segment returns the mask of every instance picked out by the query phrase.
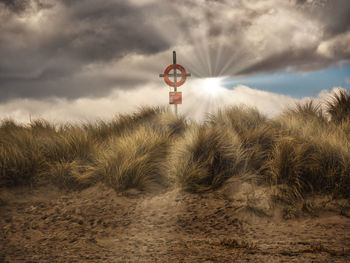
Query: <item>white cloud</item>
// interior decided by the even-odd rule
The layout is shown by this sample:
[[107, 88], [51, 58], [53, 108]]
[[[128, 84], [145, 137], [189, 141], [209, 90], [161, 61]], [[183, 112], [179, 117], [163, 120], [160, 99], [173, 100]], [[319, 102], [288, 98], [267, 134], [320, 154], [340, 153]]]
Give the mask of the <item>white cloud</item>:
[[[136, 111], [138, 107], [147, 105], [151, 106], [155, 106], [159, 105], [164, 106], [168, 105], [168, 93], [169, 89], [164, 85], [155, 86], [151, 85], [133, 90], [117, 90], [107, 97], [101, 98], [80, 98], [75, 100], [57, 99], [38, 100], [32, 99], [18, 99], [7, 102], [0, 105], [0, 119], [8, 118], [12, 118], [19, 122], [28, 123], [30, 119], [43, 118], [57, 123], [69, 121], [78, 122], [87, 121], [91, 121], [99, 119], [109, 119], [119, 113], [130, 113]], [[285, 95], [254, 89], [241, 85], [228, 89], [217, 86], [215, 92], [203, 89], [203, 80], [197, 79], [193, 79], [178, 89], [183, 92], [183, 104], [179, 106], [179, 113], [196, 120], [203, 120], [207, 113], [213, 113], [220, 108], [236, 105], [244, 104], [255, 107], [263, 113], [271, 117], [275, 116], [280, 113], [287, 107], [292, 106], [297, 102], [305, 101], [310, 98], [296, 99]], [[332, 91], [325, 90], [320, 92], [317, 100], [323, 101], [329, 96]]]
[[271, 117], [275, 116], [279, 113], [283, 111], [286, 107], [291, 106], [297, 102], [298, 100], [288, 96], [270, 92], [254, 89], [247, 86], [241, 85], [236, 86], [231, 89], [227, 89], [223, 87], [219, 87], [215, 97], [209, 94], [213, 92], [206, 93], [200, 88], [200, 80], [195, 82], [185, 91], [184, 89], [184, 101], [189, 101], [185, 105], [184, 103], [182, 111], [187, 116], [191, 116], [196, 119], [203, 119], [207, 113], [213, 113], [220, 108], [244, 104], [252, 107], [256, 107], [259, 111]]
[[148, 105], [152, 106], [165, 104], [167, 97], [166, 93], [162, 94], [162, 89], [147, 86], [141, 89], [122, 91], [124, 90], [118, 90], [114, 92], [109, 96], [102, 98], [80, 98], [75, 100], [57, 99], [40, 100], [30, 99], [18, 99], [7, 102], [0, 105], [0, 119], [7, 118], [12, 118], [17, 121], [26, 123], [33, 119], [41, 118], [56, 122], [60, 122], [75, 121], [79, 122], [84, 121], [90, 121], [100, 119], [107, 119], [112, 118], [115, 114], [132, 112], [142, 105]]

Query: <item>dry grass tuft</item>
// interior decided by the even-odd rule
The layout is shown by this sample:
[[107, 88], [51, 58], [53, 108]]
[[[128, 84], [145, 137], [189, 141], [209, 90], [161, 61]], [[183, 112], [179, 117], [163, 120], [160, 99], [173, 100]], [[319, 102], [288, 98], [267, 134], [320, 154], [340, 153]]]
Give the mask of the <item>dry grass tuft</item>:
[[246, 150], [247, 158], [247, 164], [250, 170], [252, 170], [258, 173], [263, 173], [264, 168], [263, 164], [264, 164], [275, 142], [278, 131], [275, 126], [276, 124], [260, 113], [257, 109], [244, 106], [235, 106], [223, 110], [219, 110], [216, 114], [209, 116], [208, 121], [212, 126], [219, 127], [223, 129], [235, 132], [239, 136], [242, 146], [242, 148]]
[[[0, 125], [0, 186], [7, 187], [22, 185], [36, 185], [50, 182], [61, 188], [70, 189], [80, 189], [100, 181], [105, 181], [118, 190], [125, 189], [129, 187], [147, 188], [150, 181], [165, 185], [166, 180], [159, 174], [165, 174], [164, 170], [167, 164], [166, 158], [171, 139], [181, 134], [186, 129], [187, 124], [183, 117], [177, 117], [171, 114], [165, 108], [142, 108], [136, 113], [129, 115], [121, 115], [109, 122], [100, 122], [93, 124], [69, 124], [58, 126], [52, 124], [44, 120], [34, 120], [28, 125], [19, 125], [8, 119], [2, 121]], [[105, 173], [101, 172], [105, 168]], [[104, 176], [99, 176], [100, 172]]]
[[167, 172], [167, 158], [170, 144], [167, 134], [160, 134], [156, 133], [150, 128], [142, 127], [135, 131], [127, 133], [120, 137], [112, 137], [102, 146], [94, 164], [90, 170], [90, 176], [103, 181], [118, 191], [123, 191], [129, 188], [137, 188], [141, 190], [154, 190], [160, 187], [167, 187], [169, 183], [166, 176]]
[[342, 89], [335, 92], [334, 92], [332, 96], [327, 102], [327, 111], [330, 115], [331, 116], [331, 120], [336, 123], [339, 124], [344, 121], [349, 121], [350, 119], [350, 94], [347, 90]]
[[244, 172], [246, 163], [246, 157], [239, 138], [237, 134], [221, 128], [207, 125], [202, 125], [193, 128], [189, 133], [185, 134], [185, 139], [181, 142], [176, 150], [174, 166], [173, 172], [179, 183], [185, 190], [193, 192], [201, 192], [216, 188], [222, 185], [223, 182], [229, 178]]

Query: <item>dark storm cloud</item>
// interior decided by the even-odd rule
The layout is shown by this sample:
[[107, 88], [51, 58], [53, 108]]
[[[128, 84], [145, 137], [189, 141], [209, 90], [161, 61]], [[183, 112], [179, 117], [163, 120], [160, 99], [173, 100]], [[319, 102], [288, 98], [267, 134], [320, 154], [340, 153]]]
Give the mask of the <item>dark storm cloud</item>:
[[[54, 6], [54, 3], [49, 0], [0, 0], [0, 6], [2, 3], [2, 7], [3, 7], [16, 14], [20, 14], [32, 8], [37, 10], [50, 8]], [[35, 6], [32, 5], [32, 3], [35, 3]]]
[[306, 71], [314, 69], [322, 68], [328, 62], [327, 59], [322, 58], [316, 55], [316, 48], [309, 48], [311, 49], [291, 50], [287, 50], [279, 53], [273, 54], [256, 63], [241, 70], [236, 73], [238, 75], [243, 75], [256, 73], [261, 72], [271, 72], [289, 68], [294, 70], [296, 69], [300, 71], [304, 70]]
[[308, 1], [306, 0], [296, 0], [296, 3], [299, 4], [304, 4]]
[[[350, 59], [350, 52], [348, 47], [350, 44], [350, 1], [346, 0], [296, 0], [296, 10], [304, 15], [308, 21], [316, 21], [319, 25], [319, 29], [323, 30], [322, 36], [320, 37], [319, 41], [309, 46], [296, 47], [286, 42], [285, 48], [281, 51], [272, 52], [271, 54], [267, 53], [263, 58], [251, 63], [234, 73], [238, 75], [243, 74], [252, 74], [261, 72], [265, 72], [285, 70], [305, 71], [321, 69], [341, 61]], [[320, 47], [326, 47], [327, 54], [322, 53]]]
[[[196, 76], [205, 77], [223, 75], [253, 74], [260, 72], [287, 70], [304, 71], [318, 69], [329, 66], [350, 58], [350, 0], [291, 0], [287, 1], [273, 0], [180, 0], [176, 1], [132, 0], [0, 0], [0, 101], [21, 97], [25, 98], [29, 97], [40, 98], [54, 96], [68, 98], [104, 96], [114, 89], [128, 89], [154, 80], [156, 74], [160, 72], [167, 61], [163, 62], [162, 52], [178, 47], [179, 58], [188, 66], [188, 70]], [[145, 58], [153, 56], [153, 62], [148, 62]]]
[[[95, 94], [104, 95], [110, 90], [111, 86], [120, 84], [121, 88], [125, 87], [125, 81], [111, 83], [111, 80], [102, 80], [98, 83], [92, 80], [84, 85], [71, 86], [76, 81], [75, 74], [80, 72], [84, 66], [93, 63], [107, 63], [121, 58], [131, 52], [142, 54], [153, 54], [169, 48], [169, 43], [158, 34], [154, 27], [153, 21], [149, 21], [142, 9], [130, 5], [122, 1], [109, 1], [105, 0], [95, 1], [88, 0], [84, 1], [65, 1], [55, 1], [0, 1], [0, 19], [8, 21], [6, 25], [1, 25], [0, 44], [0, 84], [1, 100], [5, 100], [10, 97], [64, 96], [68, 98]], [[40, 23], [37, 28], [31, 28], [30, 21], [24, 22], [20, 20], [37, 15], [43, 8], [47, 8], [51, 4], [49, 24]], [[90, 83], [99, 84], [92, 88]], [[130, 80], [131, 85], [138, 82]]]
[[147, 20], [146, 14], [140, 10], [132, 7], [124, 2], [102, 1], [91, 0], [81, 1], [64, 1], [70, 11], [70, 19], [69, 23], [74, 27], [81, 28], [80, 30], [69, 30], [66, 33], [66, 38], [61, 40], [70, 47], [69, 52], [89, 61], [102, 60], [109, 60], [121, 57], [127, 53], [135, 51], [144, 54], [152, 54], [167, 49], [169, 44], [157, 34], [151, 24]]
[[[325, 25], [326, 31], [325, 29], [326, 36], [324, 37], [328, 37], [340, 34], [350, 30], [350, 1], [346, 0], [329, 0], [327, 1], [315, 1], [308, 4], [308, 9], [310, 14], [315, 17], [321, 22]], [[312, 4], [314, 2], [314, 7]]]
[[25, 0], [1, 0], [0, 3], [1, 3], [12, 11], [12, 12], [19, 13], [25, 10], [29, 5], [29, 1]]

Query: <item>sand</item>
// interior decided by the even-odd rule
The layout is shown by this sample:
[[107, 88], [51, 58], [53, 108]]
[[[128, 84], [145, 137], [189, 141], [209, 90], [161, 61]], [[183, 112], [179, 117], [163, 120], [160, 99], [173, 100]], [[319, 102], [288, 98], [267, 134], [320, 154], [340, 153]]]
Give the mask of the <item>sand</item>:
[[277, 215], [270, 217], [251, 212], [237, 199], [228, 197], [227, 189], [204, 194], [192, 194], [176, 189], [154, 195], [146, 195], [133, 189], [123, 194], [117, 194], [111, 189], [101, 184], [78, 192], [67, 192], [50, 187], [44, 187], [32, 190], [22, 189], [2, 190], [0, 210], [0, 262], [350, 262], [350, 220], [348, 216], [333, 212], [321, 213], [317, 216], [307, 216], [286, 220]]

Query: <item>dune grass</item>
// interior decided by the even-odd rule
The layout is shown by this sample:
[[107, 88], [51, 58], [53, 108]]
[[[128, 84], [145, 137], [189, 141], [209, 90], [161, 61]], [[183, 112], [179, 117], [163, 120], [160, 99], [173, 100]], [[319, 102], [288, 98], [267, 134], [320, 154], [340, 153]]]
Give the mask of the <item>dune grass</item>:
[[298, 104], [294, 109], [289, 109], [276, 119], [281, 128], [281, 132], [276, 141], [266, 165], [267, 172], [265, 178], [271, 184], [281, 186], [281, 195], [285, 201], [291, 202], [296, 199], [301, 199], [313, 193], [318, 193], [333, 194], [346, 197], [350, 188], [349, 184], [344, 183], [349, 179], [350, 145], [346, 132], [342, 127], [327, 119], [326, 115], [321, 111], [321, 107], [310, 101], [303, 105]]
[[175, 150], [174, 159], [174, 166], [173, 173], [178, 181], [184, 189], [193, 192], [199, 192], [217, 188], [226, 180], [231, 177], [244, 172], [246, 164], [246, 157], [239, 138], [237, 134], [233, 131], [217, 127], [204, 124], [193, 128], [185, 137]]
[[84, 188], [99, 182], [103, 182], [119, 192], [132, 188], [152, 192], [177, 185], [190, 192], [201, 192], [219, 188], [231, 177], [237, 176], [241, 177], [254, 175], [259, 184], [269, 185], [276, 189], [273, 199], [286, 203], [289, 207], [293, 207], [293, 203], [304, 200], [310, 195], [321, 194], [350, 199], [350, 96], [348, 91], [342, 90], [334, 94], [324, 102], [325, 108], [313, 101], [295, 105], [273, 119], [269, 119], [255, 109], [244, 106], [236, 106], [221, 110], [209, 116], [205, 122], [200, 124], [175, 115], [165, 108], [142, 108], [133, 114], [119, 115], [109, 121], [99, 121], [92, 123], [55, 125], [43, 120], [36, 120], [26, 125], [21, 125], [7, 119], [0, 122], [0, 187], [12, 187], [22, 185], [33, 186], [50, 183], [62, 188], [76, 190]]
[[122, 191], [131, 188], [137, 188], [141, 190], [154, 190], [163, 188], [169, 185], [167, 177], [167, 157], [170, 145], [169, 134], [164, 132], [156, 132], [145, 125], [134, 131], [131, 131], [119, 137], [112, 137], [102, 145], [94, 163], [90, 170], [90, 176], [93, 178], [98, 178], [114, 188], [116, 191]]
[[336, 91], [333, 95], [327, 102], [328, 110], [329, 115], [330, 113], [331, 119], [332, 121], [338, 124], [344, 121], [349, 121], [350, 119], [350, 93], [343, 89], [339, 89], [341, 90]]
[[263, 173], [264, 165], [273, 146], [277, 137], [279, 130], [275, 127], [276, 124], [263, 115], [256, 109], [242, 105], [240, 106], [235, 106], [224, 110], [220, 110], [215, 114], [209, 116], [208, 123], [216, 127], [234, 132], [238, 135], [242, 148], [245, 149], [247, 165], [250, 171], [258, 173]]
[[34, 185], [52, 183], [61, 188], [70, 189], [80, 189], [100, 181], [105, 182], [118, 191], [133, 187], [144, 189], [149, 189], [154, 183], [164, 186], [168, 185], [167, 178], [167, 154], [172, 141], [184, 132], [187, 126], [186, 120], [182, 117], [177, 117], [164, 108], [155, 107], [153, 108], [141, 108], [134, 114], [117, 116], [109, 122], [100, 121], [91, 123], [54, 125], [44, 120], [36, 120], [27, 125], [21, 125], [7, 119], [2, 121], [0, 125], [0, 187], [5, 186]]

